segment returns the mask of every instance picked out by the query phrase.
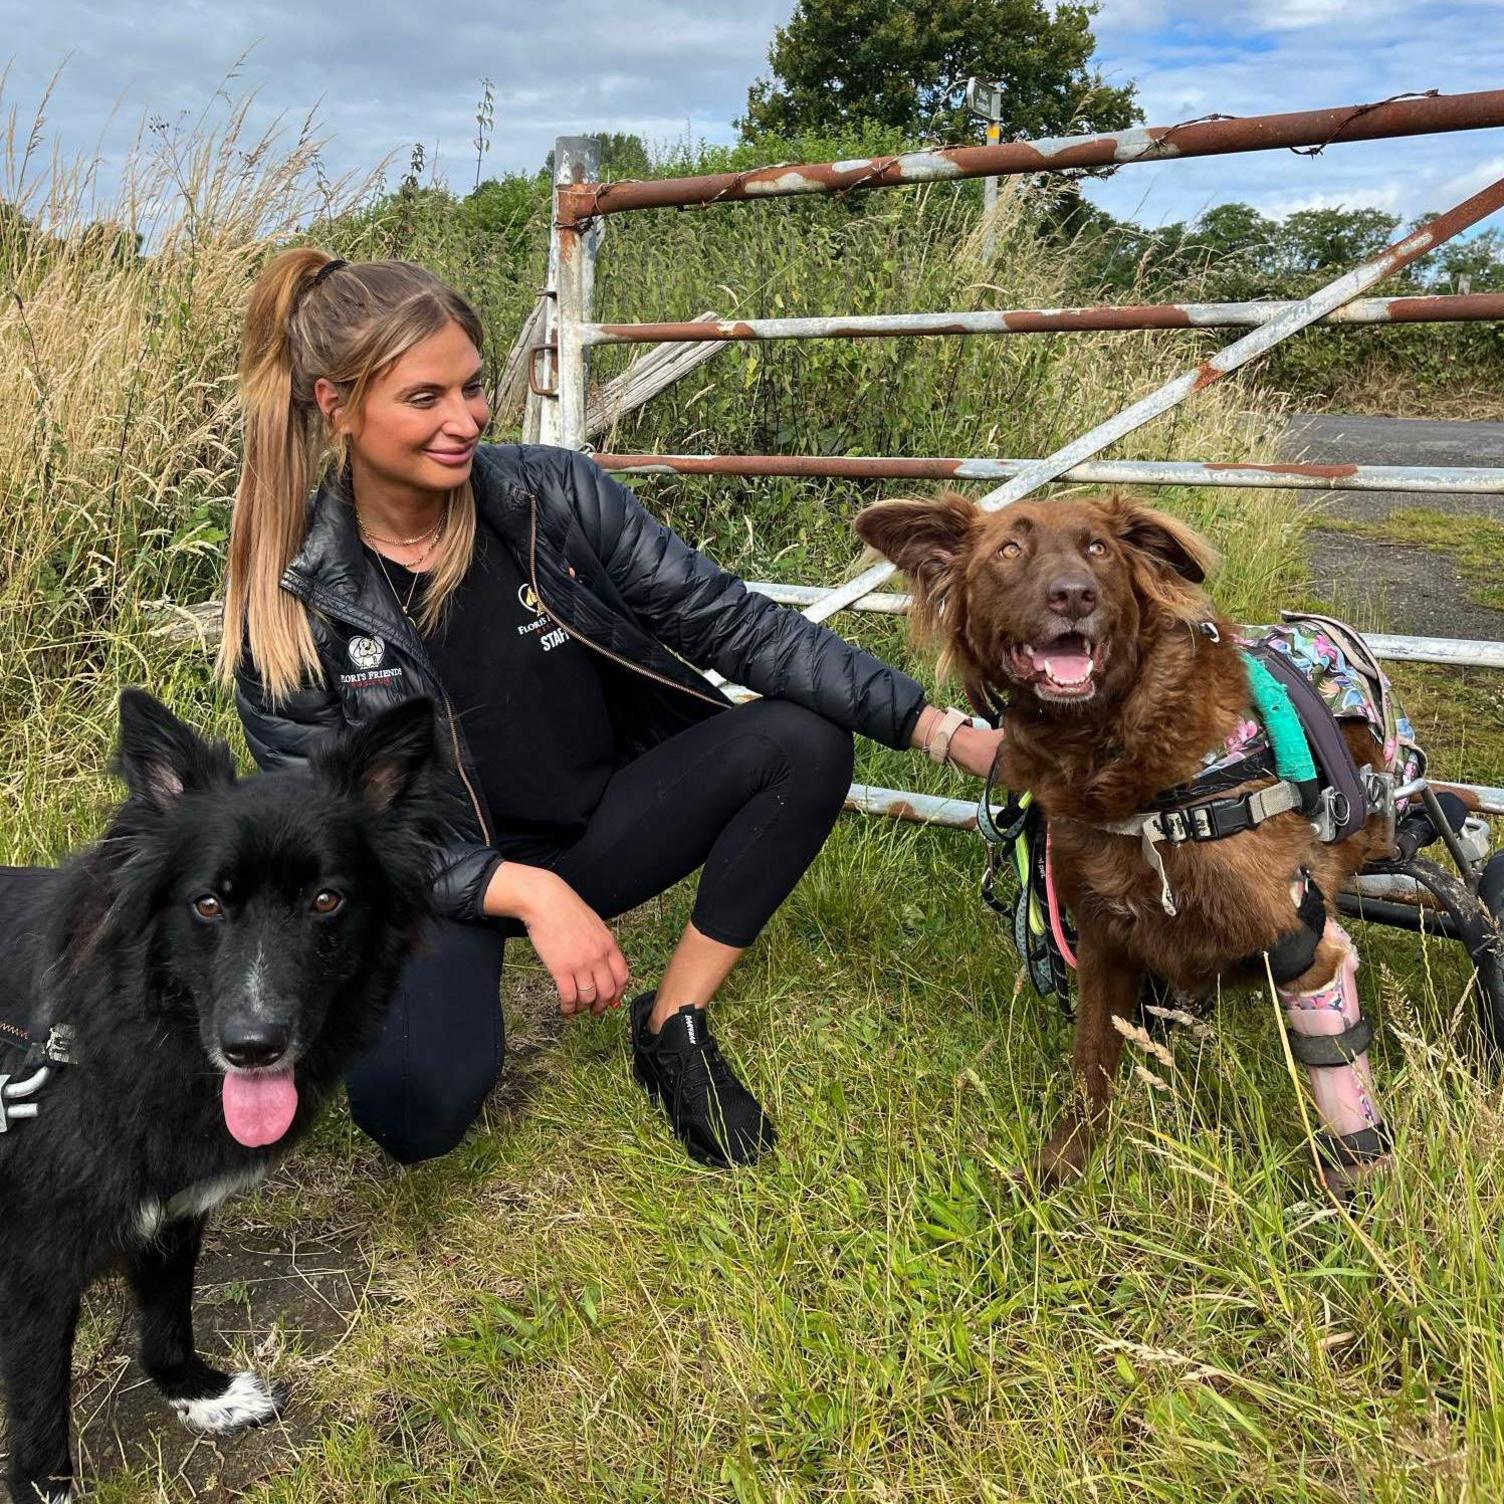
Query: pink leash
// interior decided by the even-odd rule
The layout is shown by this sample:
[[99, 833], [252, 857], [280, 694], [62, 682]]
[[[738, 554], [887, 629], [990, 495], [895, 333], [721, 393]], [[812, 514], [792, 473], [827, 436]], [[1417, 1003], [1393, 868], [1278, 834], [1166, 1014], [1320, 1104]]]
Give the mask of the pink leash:
[[1045, 848], [1045, 887], [1048, 917], [1052, 936], [1063, 957], [1071, 969], [1078, 969], [1078, 961], [1066, 938], [1061, 918], [1053, 876], [1052, 855], [1052, 840], [1048, 825], [1046, 823]]

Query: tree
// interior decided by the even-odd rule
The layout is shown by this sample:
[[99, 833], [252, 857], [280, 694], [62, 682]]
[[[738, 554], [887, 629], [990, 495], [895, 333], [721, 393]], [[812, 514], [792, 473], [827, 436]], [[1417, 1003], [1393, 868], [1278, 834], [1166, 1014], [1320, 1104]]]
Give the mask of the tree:
[[[1450, 241], [1418, 263], [1426, 274], [1426, 279], [1440, 292], [1483, 292], [1504, 290], [1504, 236], [1495, 228], [1469, 234]], [[1439, 216], [1434, 213], [1426, 213], [1417, 218], [1412, 228], [1418, 230]]]
[[1348, 209], [1333, 207], [1294, 211], [1284, 219], [1280, 237], [1280, 255], [1286, 269], [1298, 273], [1351, 267], [1375, 255], [1389, 244], [1400, 223], [1399, 217], [1374, 208]]
[[512, 173], [500, 179], [488, 179], [464, 199], [460, 208], [460, 219], [478, 235], [495, 244], [504, 245], [509, 253], [520, 260], [541, 233], [540, 222], [545, 223], [551, 201], [551, 179], [540, 172], [532, 177]]
[[1207, 209], [1194, 224], [1194, 239], [1213, 259], [1242, 261], [1257, 264], [1266, 263], [1279, 237], [1279, 225], [1246, 203], [1234, 202]]
[[756, 81], [749, 90], [746, 117], [736, 122], [744, 140], [814, 131], [849, 130], [868, 123], [899, 130], [907, 136], [966, 142], [978, 135], [978, 123], [966, 112], [962, 96], [968, 76], [1002, 85], [1005, 138], [1039, 137], [1079, 130], [1102, 132], [1121, 130], [1141, 118], [1132, 84], [1111, 88], [1090, 64], [1096, 47], [1091, 25], [1099, 0], [1050, 4], [1045, 0], [800, 0], [788, 25], [777, 29], [768, 55], [773, 77]]

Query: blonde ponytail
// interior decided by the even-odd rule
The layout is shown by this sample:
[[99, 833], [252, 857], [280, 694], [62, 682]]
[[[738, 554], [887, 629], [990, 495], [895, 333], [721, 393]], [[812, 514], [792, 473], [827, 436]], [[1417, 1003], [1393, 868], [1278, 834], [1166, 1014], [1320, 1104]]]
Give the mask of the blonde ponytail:
[[244, 460], [234, 506], [226, 571], [224, 625], [218, 667], [222, 680], [230, 681], [243, 651], [247, 649], [271, 698], [285, 697], [311, 675], [322, 678], [316, 650], [304, 604], [280, 588], [281, 576], [302, 543], [306, 526], [304, 511], [321, 444], [313, 431], [309, 408], [295, 401], [293, 360], [288, 337], [288, 320], [299, 296], [330, 257], [312, 248], [285, 251], [271, 263], [253, 288], [247, 313], [240, 371], [244, 432]]
[[[331, 437], [312, 391], [320, 376], [340, 388], [349, 416], [357, 417], [372, 380], [409, 348], [454, 322], [481, 348], [484, 330], [470, 305], [429, 271], [402, 261], [344, 264], [316, 247], [284, 250], [269, 263], [252, 289], [245, 324], [240, 374], [245, 451], [231, 527], [225, 580], [224, 629], [217, 667], [222, 682], [230, 683], [243, 654], [248, 654], [272, 703], [324, 679], [305, 604], [280, 586], [285, 571], [305, 541], [309, 493], [331, 458], [343, 470], [346, 444]], [[431, 628], [471, 562], [476, 524], [473, 491], [468, 481], [451, 494], [420, 625]]]

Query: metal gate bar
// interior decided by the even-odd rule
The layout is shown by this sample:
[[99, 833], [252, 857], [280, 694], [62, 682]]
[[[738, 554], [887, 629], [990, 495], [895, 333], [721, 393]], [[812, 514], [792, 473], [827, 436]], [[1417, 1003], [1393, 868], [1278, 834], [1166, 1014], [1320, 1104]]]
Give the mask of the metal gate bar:
[[[1365, 632], [1360, 634], [1380, 660], [1438, 664], [1447, 666], [1504, 669], [1504, 643], [1489, 643], [1476, 640]], [[786, 605], [803, 606], [820, 599], [826, 592], [824, 587], [761, 581], [745, 581], [748, 589]], [[877, 614], [907, 614], [913, 598], [897, 592], [873, 592], [849, 603], [846, 609]], [[1244, 627], [1251, 634], [1264, 629], [1260, 624]]]
[[[1064, 475], [1072, 468], [1235, 371], [1330, 312], [1504, 206], [1504, 179], [1499, 179], [1352, 270], [1336, 278], [1284, 312], [1045, 457], [1031, 462], [1004, 484], [984, 494], [976, 504], [984, 510], [998, 510], [1025, 497]], [[810, 620], [820, 620], [896, 573], [896, 566], [887, 561], [867, 568], [803, 612]]]
[[[1001, 505], [1056, 479], [1133, 484], [1239, 485], [1499, 493], [1501, 472], [1476, 468], [1103, 462], [1091, 458], [1102, 448], [1311, 323], [1437, 322], [1501, 317], [1500, 296], [1362, 299], [1358, 295], [1504, 204], [1503, 179], [1301, 302], [1184, 305], [734, 321], [711, 324], [597, 324], [590, 321], [595, 260], [604, 216], [634, 209], [875, 188], [979, 176], [1029, 173], [1283, 147], [1323, 148], [1334, 143], [1504, 125], [1504, 90], [1446, 97], [1435, 95], [1327, 110], [1146, 128], [1115, 135], [944, 149], [856, 161], [795, 165], [648, 183], [600, 184], [598, 144], [591, 138], [564, 138], [556, 144], [554, 218], [545, 329], [531, 362], [527, 439], [583, 449], [589, 351], [595, 344], [672, 341], [1066, 331], [1072, 329], [1251, 327], [1253, 332], [1050, 457], [1032, 461], [779, 456], [598, 456], [617, 473], [722, 473], [1007, 479], [983, 504]], [[1388, 656], [1495, 665], [1504, 644], [1387, 636]], [[870, 587], [894, 571], [884, 566], [823, 594], [812, 587], [786, 587], [819, 597], [805, 614], [819, 620], [856, 599], [891, 601]], [[863, 808], [884, 803], [914, 819], [931, 804], [960, 804], [897, 791], [852, 789]], [[1504, 814], [1504, 790], [1457, 784], [1472, 805]]]
[[[928, 824], [971, 830], [977, 826], [977, 802], [975, 798], [962, 799], [854, 783], [849, 790], [844, 807], [851, 811]], [[1504, 815], [1504, 787], [1435, 781], [1428, 782], [1434, 792], [1455, 794], [1471, 813], [1483, 815]]]
[[[1251, 327], [1269, 323], [1295, 305], [1287, 301], [1249, 301], [1241, 302], [1128, 305], [830, 317], [789, 317], [659, 323], [581, 324], [582, 343], [588, 347], [659, 342], [770, 341], [790, 339], [984, 335]], [[1504, 292], [1361, 299], [1331, 312], [1315, 322], [1326, 325], [1416, 324], [1504, 319]]]
[[955, 146], [882, 157], [817, 164], [780, 164], [751, 171], [604, 184], [579, 178], [559, 193], [557, 219], [575, 229], [596, 217], [632, 210], [700, 205], [804, 194], [819, 194], [991, 176], [1010, 176], [1283, 148], [1324, 148], [1332, 144], [1504, 126], [1504, 89], [1444, 96], [1437, 94], [1329, 109], [1135, 128], [1118, 133], [1012, 142], [994, 146]]
[[[1174, 486], [1504, 494], [1504, 468], [1292, 463], [1259, 465], [1231, 462], [1093, 460], [1073, 466], [1058, 477], [1062, 481], [1131, 486]], [[592, 456], [602, 467], [618, 474], [656, 475], [681, 474], [931, 480], [997, 480], [1016, 476], [1033, 462], [1020, 459], [766, 455], [644, 455], [603, 452]]]

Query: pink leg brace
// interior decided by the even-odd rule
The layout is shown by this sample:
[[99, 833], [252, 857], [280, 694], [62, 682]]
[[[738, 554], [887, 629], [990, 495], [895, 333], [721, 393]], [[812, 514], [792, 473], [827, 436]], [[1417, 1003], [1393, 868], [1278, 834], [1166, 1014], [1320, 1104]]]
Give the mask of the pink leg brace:
[[1343, 948], [1345, 955], [1336, 975], [1325, 987], [1303, 994], [1283, 987], [1277, 990], [1286, 1010], [1292, 1055], [1307, 1068], [1315, 1104], [1327, 1130], [1318, 1141], [1325, 1160], [1341, 1172], [1384, 1157], [1392, 1145], [1374, 1096], [1368, 1051], [1373, 1029], [1363, 1018], [1356, 983], [1359, 960], [1351, 938], [1336, 921], [1328, 917], [1323, 939]]

